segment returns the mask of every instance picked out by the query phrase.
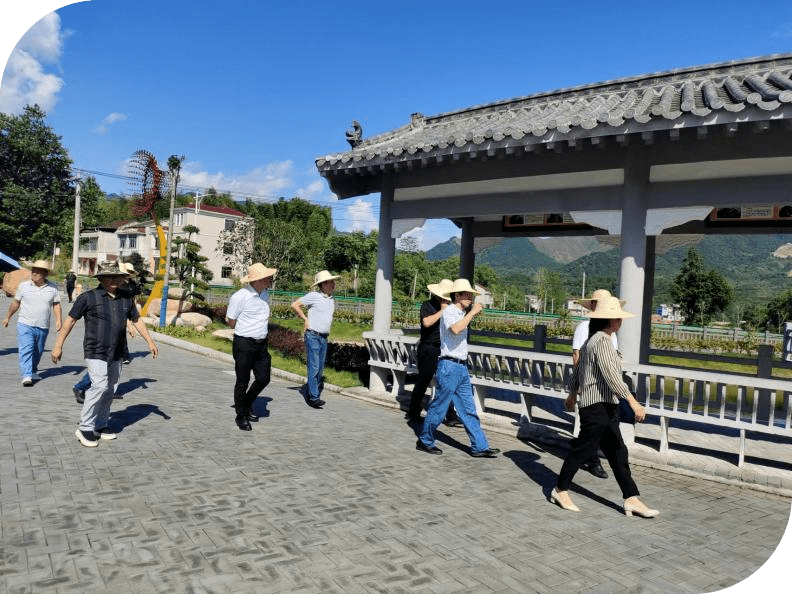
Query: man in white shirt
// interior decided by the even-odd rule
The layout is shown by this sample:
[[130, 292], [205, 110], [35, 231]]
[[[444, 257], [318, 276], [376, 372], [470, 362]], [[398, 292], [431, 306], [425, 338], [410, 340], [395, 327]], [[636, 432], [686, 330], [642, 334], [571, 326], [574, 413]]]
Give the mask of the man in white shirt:
[[[271, 359], [268, 349], [268, 331], [270, 311], [268, 288], [271, 287], [277, 269], [269, 268], [260, 263], [255, 263], [248, 267], [248, 274], [242, 278], [240, 282], [249, 284], [233, 294], [230, 299], [226, 315], [226, 322], [234, 331], [232, 352], [235, 362], [236, 382], [234, 388], [234, 404], [236, 415], [235, 422], [240, 430], [251, 431], [250, 421], [258, 421], [259, 417], [253, 410], [253, 403], [262, 390], [269, 384], [271, 375]], [[254, 375], [254, 381], [248, 387], [251, 371]]]
[[[307, 383], [300, 389], [304, 399], [309, 406], [316, 409], [320, 408], [326, 403], [320, 397], [324, 385], [323, 376], [329, 334], [335, 309], [335, 302], [333, 295], [335, 288], [335, 279], [340, 277], [332, 275], [326, 270], [316, 273], [312, 287], [316, 287], [320, 291], [312, 291], [292, 303], [291, 307], [298, 317], [304, 321], [304, 342], [306, 347], [307, 365]], [[307, 313], [302, 310], [305, 306]]]
[[[589, 336], [589, 319], [587, 318], [577, 325], [575, 329], [572, 345], [572, 351], [573, 365], [576, 366], [580, 358], [580, 351]], [[592, 459], [583, 464], [581, 468], [589, 472], [599, 478], [605, 479], [609, 476], [601, 464], [597, 454]], [[577, 301], [584, 307], [589, 310], [594, 310], [598, 300], [611, 296], [610, 291], [603, 289], [598, 289], [593, 292], [590, 299]], [[618, 343], [616, 333], [612, 333], [611, 339], [615, 349], [618, 349]]]
[[33, 382], [41, 379], [37, 372], [49, 330], [50, 322], [50, 310], [54, 310], [56, 321], [56, 330], [60, 331], [62, 323], [62, 314], [59, 291], [56, 285], [48, 281], [49, 265], [46, 260], [39, 260], [33, 263], [30, 280], [19, 282], [14, 299], [11, 303], [6, 317], [3, 321], [3, 326], [7, 327], [12, 316], [20, 310], [17, 326], [19, 363], [23, 386], [32, 386]]
[[491, 448], [482, 430], [473, 398], [473, 392], [467, 365], [468, 351], [468, 328], [473, 318], [483, 310], [482, 303], [474, 303], [474, 297], [480, 293], [473, 289], [467, 279], [456, 279], [448, 294], [441, 297], [451, 300], [451, 304], [444, 309], [440, 321], [441, 350], [436, 372], [436, 380], [437, 386], [434, 398], [429, 405], [421, 433], [416, 443], [417, 450], [436, 455], [442, 454], [442, 450], [435, 445], [435, 433], [452, 402], [471, 442], [469, 454], [473, 457], [495, 458], [500, 451], [496, 448]]

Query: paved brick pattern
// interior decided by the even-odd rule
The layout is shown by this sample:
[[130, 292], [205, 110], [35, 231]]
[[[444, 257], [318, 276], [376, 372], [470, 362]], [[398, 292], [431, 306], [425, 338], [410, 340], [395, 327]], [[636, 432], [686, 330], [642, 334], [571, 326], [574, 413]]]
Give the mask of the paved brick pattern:
[[131, 351], [141, 354], [125, 370], [111, 420], [120, 437], [88, 450], [74, 438], [79, 411], [70, 387], [82, 371], [80, 322], [66, 345], [64, 360], [56, 367], [45, 361], [42, 381], [27, 389], [18, 384], [15, 330], [0, 328], [0, 400], [0, 592], [236, 592], [343, 593], [632, 592], [688, 593], [714, 591], [741, 582], [764, 564], [782, 538], [792, 505], [789, 498], [636, 466], [633, 470], [645, 501], [663, 511], [657, 520], [623, 517], [617, 483], [580, 472], [574, 497], [583, 513], [568, 513], [546, 502], [564, 452], [491, 432], [488, 437], [504, 454], [493, 460], [470, 458], [464, 429], [442, 429], [440, 458], [415, 451], [415, 438], [401, 412], [331, 393], [324, 411], [306, 408], [295, 383], [276, 378], [255, 405], [262, 418], [248, 434], [237, 430], [232, 417], [232, 366], [163, 344], [157, 361], [142, 355], [146, 346], [139, 338], [131, 341]]

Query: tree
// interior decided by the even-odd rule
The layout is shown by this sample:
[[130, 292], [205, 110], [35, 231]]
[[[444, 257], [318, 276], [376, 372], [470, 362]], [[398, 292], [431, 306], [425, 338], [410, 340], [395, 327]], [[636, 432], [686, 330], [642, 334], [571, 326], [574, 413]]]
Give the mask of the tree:
[[353, 271], [353, 290], [356, 296], [359, 290], [359, 273], [362, 269], [366, 269], [375, 259], [377, 252], [378, 239], [377, 232], [372, 232], [366, 236], [363, 232], [358, 231], [351, 234], [336, 234], [329, 237], [326, 242], [323, 257], [323, 263], [326, 269], [333, 271]]
[[761, 329], [779, 333], [783, 333], [784, 323], [793, 320], [792, 307], [791, 302], [793, 298], [792, 292], [789, 288], [787, 291], [777, 296], [768, 303], [766, 310], [765, 320]]
[[75, 194], [70, 182], [72, 162], [60, 139], [45, 122], [46, 113], [37, 105], [25, 107], [21, 115], [15, 116], [0, 113], [0, 235], [3, 239], [4, 251], [15, 257], [31, 256], [51, 250], [53, 243], [65, 243], [71, 238], [72, 228], [64, 229], [64, 219], [73, 218]]
[[173, 263], [175, 275], [180, 281], [182, 289], [181, 301], [193, 298], [204, 301], [204, 296], [194, 289], [205, 290], [209, 288], [208, 281], [212, 281], [213, 273], [205, 264], [209, 259], [199, 254], [201, 246], [196, 242], [192, 240], [192, 235], [199, 233], [200, 229], [192, 225], [185, 225], [182, 230], [188, 236], [173, 238], [174, 252], [179, 256]]
[[723, 276], [715, 270], [706, 271], [703, 258], [695, 248], [690, 246], [679, 273], [674, 280], [671, 291], [672, 299], [681, 306], [681, 311], [687, 323], [705, 326], [712, 320], [715, 314], [724, 310], [732, 300], [732, 288]]

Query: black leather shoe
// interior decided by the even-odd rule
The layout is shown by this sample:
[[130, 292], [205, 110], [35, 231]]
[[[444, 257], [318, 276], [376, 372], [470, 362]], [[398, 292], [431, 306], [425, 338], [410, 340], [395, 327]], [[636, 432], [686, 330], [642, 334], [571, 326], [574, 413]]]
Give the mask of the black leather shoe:
[[253, 422], [258, 422], [260, 417], [251, 410], [247, 410], [245, 414], [245, 417], [248, 421]]
[[435, 446], [429, 447], [419, 440], [417, 440], [416, 445], [416, 449], [420, 451], [426, 452], [431, 454], [438, 455], [442, 454], [442, 450]]
[[500, 449], [496, 448], [490, 448], [484, 451], [472, 452], [470, 453], [472, 457], [483, 458], [494, 458], [500, 453]]
[[589, 472], [593, 475], [599, 478], [604, 479], [608, 479], [608, 474], [599, 462], [589, 462], [582, 465], [580, 468]]
[[78, 404], [82, 404], [84, 403], [85, 395], [84, 391], [80, 390], [76, 388], [73, 388], [73, 393]]
[[307, 400], [307, 404], [311, 407], [317, 409], [321, 408], [325, 403], [326, 402], [320, 399], [315, 399], [317, 400]]
[[239, 429], [243, 431], [251, 431], [252, 428], [248, 420], [244, 417], [236, 417], [235, 421]]

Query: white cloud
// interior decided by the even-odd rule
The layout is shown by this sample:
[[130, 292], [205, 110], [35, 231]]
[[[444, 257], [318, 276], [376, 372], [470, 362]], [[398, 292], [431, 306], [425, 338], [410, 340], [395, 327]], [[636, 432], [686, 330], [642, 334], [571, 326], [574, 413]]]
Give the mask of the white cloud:
[[180, 174], [180, 184], [205, 189], [213, 188], [223, 192], [229, 192], [236, 198], [248, 196], [254, 200], [271, 200], [283, 195], [283, 190], [293, 185], [293, 164], [290, 160], [258, 167], [239, 175], [231, 175], [220, 172], [213, 173], [206, 171], [200, 171], [200, 164], [194, 163], [184, 164]]
[[105, 117], [102, 121], [95, 129], [96, 132], [100, 134], [104, 134], [108, 131], [108, 126], [117, 122], [123, 121], [127, 119], [127, 117], [125, 114], [117, 112], [112, 112]]
[[[326, 183], [321, 179], [312, 182], [306, 186], [302, 187], [297, 190], [296, 195], [303, 199], [308, 200], [322, 196], [327, 189]], [[335, 196], [331, 194], [328, 196], [323, 196], [324, 199], [335, 200]]]
[[378, 220], [374, 213], [372, 204], [359, 198], [354, 201], [354, 203], [346, 207], [346, 220], [338, 223], [337, 228], [343, 231], [362, 231], [366, 233], [378, 228]]
[[0, 86], [0, 111], [11, 114], [19, 114], [27, 104], [38, 104], [46, 111], [51, 110], [57, 102], [59, 93], [64, 83], [63, 79], [46, 69], [45, 65], [57, 67], [61, 54], [65, 35], [61, 30], [60, 16], [54, 12], [47, 15], [35, 24], [25, 33], [9, 56]]

